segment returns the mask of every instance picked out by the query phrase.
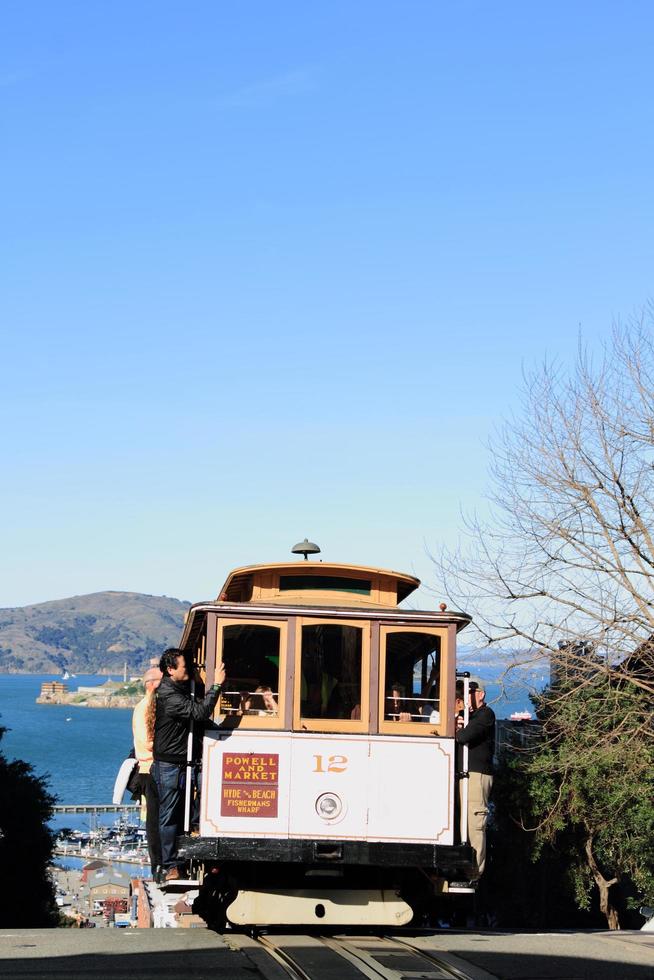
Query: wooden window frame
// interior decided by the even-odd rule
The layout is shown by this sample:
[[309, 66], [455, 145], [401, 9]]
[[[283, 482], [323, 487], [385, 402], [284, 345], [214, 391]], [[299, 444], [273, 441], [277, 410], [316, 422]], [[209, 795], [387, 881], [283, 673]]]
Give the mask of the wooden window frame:
[[[317, 617], [298, 617], [296, 623], [296, 666], [294, 684], [293, 730], [310, 732], [365, 733], [369, 732], [370, 682], [370, 658], [371, 636], [370, 621], [344, 618], [328, 619]], [[361, 658], [361, 720], [345, 719], [305, 718], [301, 716], [302, 637], [302, 627], [311, 625], [330, 626], [349, 626], [359, 629], [362, 635]]]
[[[395, 625], [388, 624], [380, 626], [379, 647], [379, 688], [378, 695], [379, 717], [379, 733], [384, 734], [409, 735], [450, 735], [447, 714], [450, 701], [447, 695], [447, 684], [451, 672], [448, 668], [449, 659], [451, 655], [448, 631], [447, 627], [437, 627], [429, 625]], [[440, 639], [439, 723], [391, 721], [385, 719], [385, 706], [387, 651], [387, 637], [394, 633], [416, 633], [435, 636]]]
[[[284, 619], [260, 619], [251, 617], [227, 616], [218, 616], [216, 630], [216, 665], [222, 656], [224, 628], [228, 626], [264, 626], [279, 629], [278, 707], [277, 717], [267, 716], [227, 715], [220, 712], [221, 702], [220, 697], [214, 713], [214, 722], [218, 719], [225, 720], [238, 719], [238, 730], [250, 729], [279, 730], [284, 728], [286, 695], [290, 693], [286, 680], [286, 672], [288, 637], [288, 621]], [[226, 685], [229, 681], [229, 676], [226, 677]]]

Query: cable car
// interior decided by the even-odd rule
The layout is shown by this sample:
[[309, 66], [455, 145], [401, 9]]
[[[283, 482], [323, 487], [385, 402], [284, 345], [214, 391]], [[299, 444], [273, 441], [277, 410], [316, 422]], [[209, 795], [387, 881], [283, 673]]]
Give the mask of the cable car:
[[[199, 831], [179, 838], [179, 859], [200, 863], [203, 873], [200, 905], [207, 920], [246, 927], [301, 924], [398, 926], [419, 918], [437, 895], [469, 889], [474, 872], [473, 852], [460, 831], [456, 803], [455, 700], [457, 633], [471, 621], [468, 615], [445, 609], [418, 611], [400, 605], [420, 585], [418, 578], [392, 570], [307, 560], [320, 549], [306, 540], [298, 548], [305, 560], [248, 566], [232, 571], [215, 601], [194, 604], [188, 613], [179, 648], [198, 666], [207, 686], [213, 683], [217, 662], [224, 661], [227, 677], [211, 725], [204, 731]], [[187, 804], [185, 829], [190, 830], [190, 808]]]

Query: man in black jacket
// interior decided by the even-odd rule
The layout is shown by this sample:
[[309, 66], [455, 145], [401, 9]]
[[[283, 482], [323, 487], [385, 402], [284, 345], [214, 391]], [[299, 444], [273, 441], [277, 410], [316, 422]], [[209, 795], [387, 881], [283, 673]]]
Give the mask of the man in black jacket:
[[481, 681], [471, 681], [469, 685], [470, 697], [470, 714], [468, 724], [464, 726], [464, 719], [457, 714], [457, 724], [456, 739], [457, 743], [468, 746], [468, 832], [470, 843], [475, 851], [479, 877], [484, 872], [486, 853], [486, 827], [488, 815], [488, 805], [493, 779], [493, 764], [495, 733], [495, 714], [489, 706], [485, 704], [485, 693]]
[[159, 823], [163, 872], [166, 881], [178, 879], [176, 839], [183, 820], [183, 812], [190, 726], [194, 722], [194, 741], [191, 761], [197, 761], [201, 750], [201, 734], [204, 724], [212, 715], [225, 679], [225, 672], [222, 662], [216, 666], [216, 682], [202, 700], [195, 700], [192, 696], [187, 664], [184, 655], [177, 649], [172, 648], [165, 651], [160, 661], [160, 669], [163, 675], [157, 692], [154, 735], [152, 775], [156, 783], [159, 799]]

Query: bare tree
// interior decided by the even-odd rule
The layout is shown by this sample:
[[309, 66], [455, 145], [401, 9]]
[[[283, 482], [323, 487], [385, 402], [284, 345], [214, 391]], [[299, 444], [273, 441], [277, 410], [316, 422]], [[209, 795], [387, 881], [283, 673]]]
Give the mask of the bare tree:
[[[521, 413], [503, 426], [491, 443], [492, 489], [488, 519], [469, 518], [459, 549], [443, 553], [436, 562], [441, 588], [454, 603], [470, 612], [484, 644], [523, 650], [522, 658], [548, 662], [555, 676], [575, 677], [579, 685], [591, 684], [598, 674], [654, 694], [654, 343], [652, 333], [654, 311], [651, 307], [637, 322], [614, 328], [612, 338], [596, 361], [580, 344], [574, 370], [568, 374], [548, 364], [526, 375]], [[633, 735], [653, 732], [639, 711], [634, 717]], [[575, 689], [567, 683], [561, 692]]]
[[580, 345], [573, 371], [567, 373], [547, 363], [526, 376], [521, 411], [504, 425], [491, 442], [491, 489], [489, 517], [468, 519], [460, 546], [436, 559], [440, 590], [472, 616], [482, 644], [507, 649], [516, 662], [548, 665], [552, 680], [536, 701], [542, 726], [517, 767], [523, 782], [516, 818], [524, 830], [532, 831], [535, 850], [549, 843], [566, 853], [578, 905], [587, 908], [594, 888], [610, 928], [619, 928], [618, 908], [613, 895], [624, 877], [644, 896], [652, 896], [651, 800], [654, 753], [654, 351], [654, 307], [635, 322], [615, 328], [600, 357], [594, 358]]

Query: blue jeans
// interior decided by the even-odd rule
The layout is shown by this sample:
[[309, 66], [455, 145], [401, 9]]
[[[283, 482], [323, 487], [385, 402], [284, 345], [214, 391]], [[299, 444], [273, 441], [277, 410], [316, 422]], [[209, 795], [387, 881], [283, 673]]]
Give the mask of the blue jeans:
[[184, 795], [186, 776], [186, 766], [157, 761], [152, 764], [151, 773], [156, 783], [159, 800], [159, 830], [161, 845], [161, 867], [166, 871], [177, 865], [177, 836], [183, 827], [184, 811]]

